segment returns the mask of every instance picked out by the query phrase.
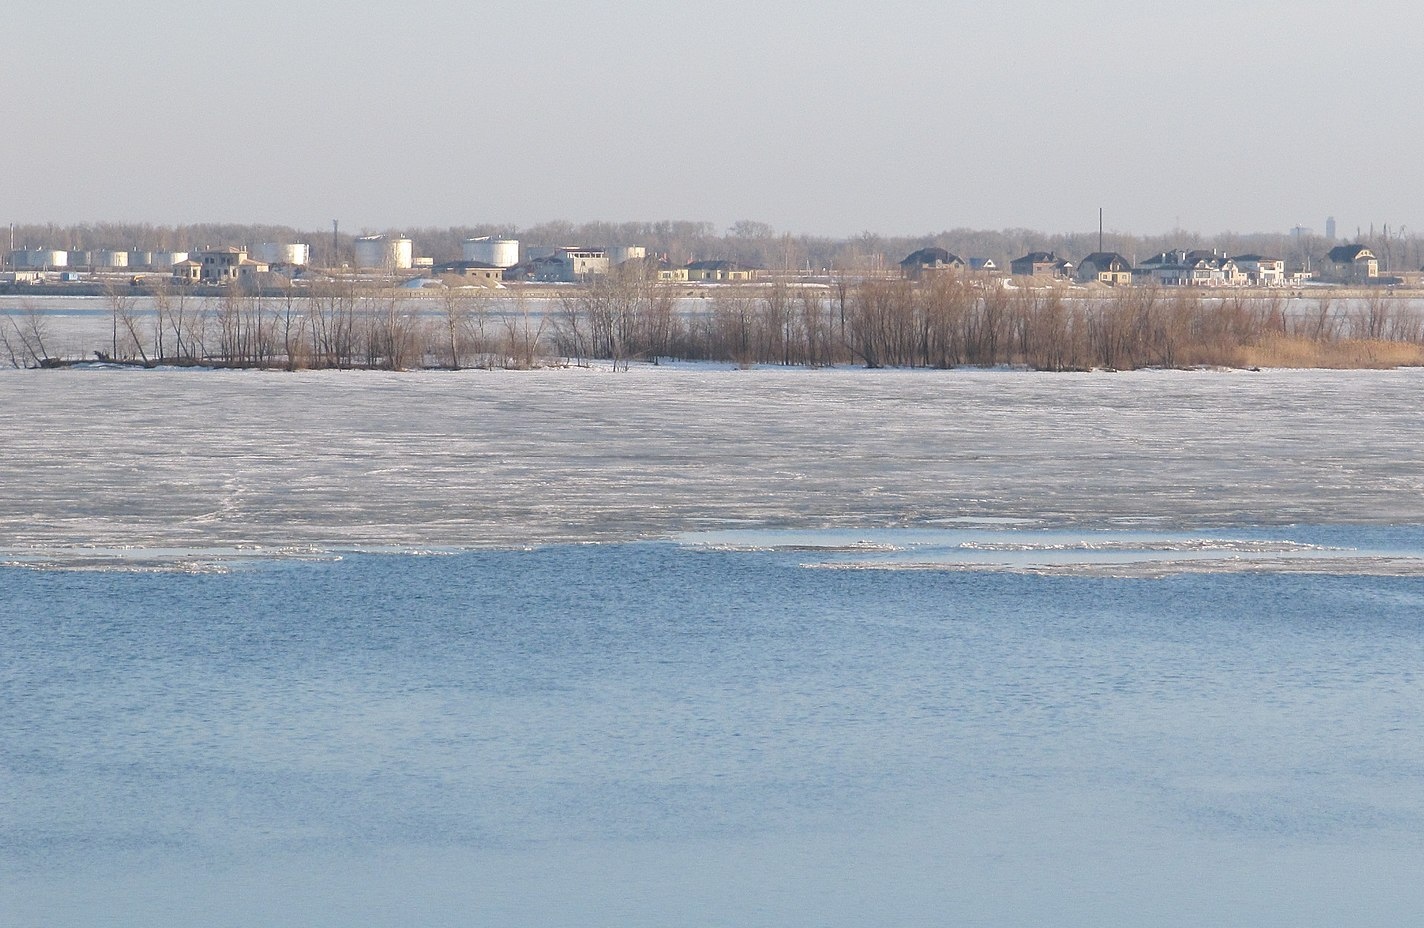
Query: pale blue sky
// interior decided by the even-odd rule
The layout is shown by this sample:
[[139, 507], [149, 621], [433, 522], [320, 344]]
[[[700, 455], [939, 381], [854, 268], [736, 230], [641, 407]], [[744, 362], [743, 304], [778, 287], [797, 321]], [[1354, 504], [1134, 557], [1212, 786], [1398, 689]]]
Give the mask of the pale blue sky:
[[131, 220], [273, 222], [318, 229], [338, 217], [346, 229], [556, 220], [755, 219], [790, 232], [915, 234], [962, 226], [1068, 231], [1093, 229], [1101, 205], [1110, 228], [1128, 232], [1318, 229], [1332, 213], [1344, 234], [1371, 223], [1424, 228], [1417, 177], [1424, 153], [1417, 103], [1418, 7], [1393, 0], [1156, 4], [1093, 0], [1072, 4], [1017, 0], [997, 4], [884, 2], [532, 3], [390, 2], [208, 4], [69, 0], [10, 13], [3, 41], [0, 222]]

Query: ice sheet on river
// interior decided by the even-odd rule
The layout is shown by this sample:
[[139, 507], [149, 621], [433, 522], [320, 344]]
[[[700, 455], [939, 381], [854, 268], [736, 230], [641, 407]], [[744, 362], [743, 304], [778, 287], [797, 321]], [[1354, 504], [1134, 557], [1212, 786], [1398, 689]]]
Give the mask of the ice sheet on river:
[[[1019, 527], [1013, 530], [973, 529], [899, 529], [863, 531], [729, 530], [685, 534], [676, 540], [692, 549], [789, 552], [802, 555], [804, 567], [840, 570], [903, 570], [984, 571], [1047, 575], [1146, 578], [1195, 573], [1305, 573], [1424, 577], [1424, 545], [1415, 530], [1373, 531], [1356, 528], [1323, 543], [1286, 536], [1287, 532], [1246, 531], [1201, 533], [1093, 530], [1038, 530]], [[1312, 537], [1320, 533], [1314, 528], [1288, 529], [1290, 535]]]
[[637, 367], [628, 373], [574, 369], [523, 372], [299, 373], [98, 370], [0, 372], [0, 548], [13, 561], [164, 559], [206, 551], [274, 551], [384, 546], [405, 550], [620, 540], [729, 528], [830, 529], [927, 527], [978, 524], [1174, 529], [1221, 525], [1424, 521], [1424, 372], [1160, 372], [1065, 374], [996, 371], [726, 370]]

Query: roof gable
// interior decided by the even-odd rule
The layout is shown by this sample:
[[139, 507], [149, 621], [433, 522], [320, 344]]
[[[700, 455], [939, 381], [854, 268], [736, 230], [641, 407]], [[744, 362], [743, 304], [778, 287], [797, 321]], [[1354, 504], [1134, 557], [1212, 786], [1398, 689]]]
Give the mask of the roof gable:
[[1339, 264], [1365, 260], [1375, 260], [1373, 253], [1365, 246], [1358, 244], [1336, 246], [1328, 254], [1328, 258], [1331, 262]]
[[1084, 257], [1079, 264], [1080, 269], [1090, 264], [1099, 271], [1111, 271], [1115, 272], [1128, 270], [1130, 266], [1126, 260], [1121, 255], [1111, 252], [1097, 252]]
[[926, 247], [912, 253], [899, 263], [902, 267], [927, 266], [962, 266], [966, 263], [960, 257], [949, 252], [945, 249], [937, 247]]

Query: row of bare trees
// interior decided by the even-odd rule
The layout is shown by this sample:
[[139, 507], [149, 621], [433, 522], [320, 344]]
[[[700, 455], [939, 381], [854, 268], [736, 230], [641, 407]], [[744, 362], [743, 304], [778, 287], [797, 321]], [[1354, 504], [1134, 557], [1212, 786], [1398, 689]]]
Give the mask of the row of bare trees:
[[855, 363], [869, 367], [932, 367], [1019, 365], [1051, 371], [1097, 368], [1121, 369], [1243, 363], [1247, 350], [1281, 338], [1331, 345], [1353, 339], [1424, 344], [1421, 316], [1409, 303], [1384, 294], [1341, 303], [1327, 296], [1311, 301], [1208, 295], [1201, 291], [1130, 288], [1090, 297], [1054, 289], [1007, 289], [949, 276], [925, 282], [870, 280], [821, 288], [794, 288], [780, 284], [724, 290], [715, 297], [679, 307], [671, 287], [634, 276], [614, 274], [563, 300], [554, 331], [556, 354], [572, 358], [599, 357], [626, 366], [628, 359], [670, 357], [754, 364], [821, 366]]
[[[184, 289], [160, 283], [143, 289], [119, 286], [109, 289], [104, 296], [112, 333], [92, 355], [100, 360], [148, 366], [191, 365], [297, 369], [354, 368], [399, 370], [411, 368], [534, 367], [549, 358], [548, 316], [531, 311], [522, 299], [495, 312], [488, 293], [477, 289], [441, 290], [437, 300], [415, 298], [403, 291], [358, 289], [339, 283], [299, 290], [289, 286], [274, 292], [249, 292], [235, 286], [219, 297], [196, 297]], [[0, 312], [0, 352], [12, 367], [42, 367], [92, 358], [65, 357], [55, 349], [52, 319], [35, 305], [27, 305], [16, 311]]]
[[[1309, 300], [1205, 294], [1201, 291], [1130, 287], [1094, 296], [1055, 289], [1008, 289], [950, 276], [917, 284], [900, 280], [841, 281], [824, 288], [780, 284], [719, 288], [711, 298], [689, 298], [687, 289], [639, 273], [619, 271], [540, 304], [516, 292], [498, 297], [488, 290], [449, 288], [417, 296], [401, 290], [360, 290], [341, 282], [255, 294], [235, 288], [218, 298], [198, 297], [162, 284], [149, 291], [116, 288], [105, 298], [112, 315], [112, 340], [100, 357], [139, 364], [210, 364], [247, 367], [404, 369], [422, 367], [529, 367], [600, 359], [625, 369], [631, 361], [668, 358], [801, 366], [931, 367], [1019, 365], [1047, 371], [1246, 364], [1247, 351], [1281, 339], [1328, 346], [1354, 340], [1424, 344], [1424, 321], [1411, 302], [1386, 295], [1338, 302], [1327, 296]], [[53, 363], [53, 340], [45, 313], [28, 309], [0, 315], [0, 346], [13, 366], [37, 367]]]

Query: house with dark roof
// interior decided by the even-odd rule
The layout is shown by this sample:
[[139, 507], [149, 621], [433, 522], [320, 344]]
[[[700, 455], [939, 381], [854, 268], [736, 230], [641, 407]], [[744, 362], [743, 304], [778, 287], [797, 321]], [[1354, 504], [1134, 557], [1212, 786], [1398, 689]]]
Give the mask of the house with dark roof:
[[1246, 272], [1236, 266], [1236, 261], [1226, 257], [1226, 252], [1208, 251], [1203, 247], [1186, 253], [1186, 261], [1193, 271], [1193, 282], [1209, 286], [1246, 286]]
[[1144, 260], [1133, 271], [1136, 283], [1164, 286], [1197, 287], [1242, 286], [1248, 283], [1248, 277], [1233, 260], [1222, 252], [1201, 249], [1188, 252], [1177, 250], [1160, 253]]
[[902, 276], [911, 280], [918, 280], [929, 274], [942, 273], [959, 273], [966, 270], [968, 264], [961, 258], [940, 247], [926, 247], [912, 253], [900, 262]]
[[1333, 247], [1327, 255], [1329, 278], [1334, 281], [1346, 283], [1362, 283], [1371, 281], [1379, 276], [1378, 260], [1367, 247], [1357, 244]]
[[1134, 282], [1140, 285], [1175, 286], [1187, 286], [1190, 282], [1190, 269], [1187, 265], [1185, 252], [1172, 250], [1156, 254], [1140, 261], [1134, 269]]
[[1096, 252], [1085, 257], [1079, 262], [1076, 279], [1081, 282], [1096, 282], [1114, 286], [1129, 285], [1133, 282], [1133, 269], [1131, 264], [1119, 254], [1111, 252]]
[[659, 281], [672, 282], [686, 282], [688, 278], [688, 268], [684, 265], [675, 265], [664, 255], [654, 260], [651, 266], [656, 270], [656, 276]]
[[1036, 277], [1054, 279], [1071, 279], [1075, 267], [1071, 262], [1058, 258], [1054, 252], [1037, 251], [1029, 253], [1010, 262], [1011, 274], [1018, 277]]

